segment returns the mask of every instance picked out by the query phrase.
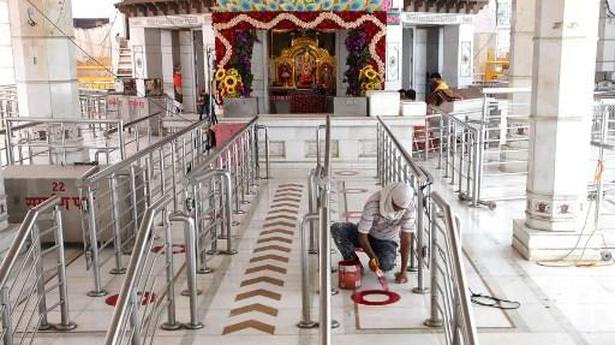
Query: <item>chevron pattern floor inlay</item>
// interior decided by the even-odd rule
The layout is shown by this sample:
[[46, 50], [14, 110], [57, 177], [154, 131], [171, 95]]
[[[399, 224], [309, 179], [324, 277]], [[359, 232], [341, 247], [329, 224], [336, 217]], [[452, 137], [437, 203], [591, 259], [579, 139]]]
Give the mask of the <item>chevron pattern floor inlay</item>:
[[304, 186], [300, 184], [289, 183], [278, 186], [274, 195], [264, 224], [260, 230], [252, 256], [249, 260], [244, 275], [245, 279], [241, 281], [240, 286], [249, 289], [236, 295], [234, 302], [258, 300], [264, 303], [254, 303], [231, 309], [229, 314], [230, 318], [247, 315], [252, 318], [239, 322], [231, 323], [223, 328], [223, 336], [250, 329], [269, 334], [275, 334], [275, 325], [259, 320], [257, 316], [277, 317], [279, 312], [275, 304], [282, 299], [283, 292], [272, 291], [272, 289], [284, 287], [285, 281], [279, 275], [287, 275], [291, 249], [297, 227], [299, 210]]

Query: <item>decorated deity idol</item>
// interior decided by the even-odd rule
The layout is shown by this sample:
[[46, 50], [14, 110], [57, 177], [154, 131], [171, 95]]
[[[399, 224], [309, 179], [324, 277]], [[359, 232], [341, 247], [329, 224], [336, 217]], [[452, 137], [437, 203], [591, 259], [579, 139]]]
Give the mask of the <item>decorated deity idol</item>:
[[303, 55], [300, 60], [299, 71], [300, 71], [299, 78], [299, 87], [312, 87], [314, 80], [314, 71], [315, 67], [314, 60], [310, 54], [306, 51]]

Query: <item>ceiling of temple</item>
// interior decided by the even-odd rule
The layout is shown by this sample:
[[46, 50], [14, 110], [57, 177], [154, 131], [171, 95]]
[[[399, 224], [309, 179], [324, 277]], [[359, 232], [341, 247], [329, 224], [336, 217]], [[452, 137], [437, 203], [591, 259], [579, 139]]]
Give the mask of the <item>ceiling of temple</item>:
[[[190, 14], [195, 14], [208, 12], [212, 9], [224, 12], [233, 12], [242, 10], [244, 3], [258, 3], [262, 5], [263, 1], [245, 0], [222, 0], [218, 1], [214, 0], [124, 0], [116, 4], [119, 10], [130, 17], [135, 17]], [[488, 0], [404, 0], [404, 10], [414, 12], [445, 13], [476, 13], [488, 3]], [[288, 4], [303, 3], [303, 1], [282, 0], [271, 0], [279, 5], [276, 9], [264, 8], [263, 9], [249, 7], [248, 11], [258, 11], [279, 10], [294, 11], [313, 10], [307, 5], [303, 8], [289, 8], [283, 7]], [[327, 10], [353, 10], [352, 3], [347, 8], [342, 6], [335, 7], [335, 1], [323, 1], [332, 4]], [[304, 1], [310, 5], [318, 6], [318, 1]], [[380, 0], [374, 0], [376, 4], [371, 10], [378, 10], [378, 4]], [[340, 4], [347, 2], [350, 3], [353, 1], [347, 0], [339, 0]], [[370, 8], [361, 8], [356, 10], [370, 10]], [[237, 6], [230, 6], [237, 3]]]
[[488, 4], [489, 0], [404, 0], [404, 7], [406, 11], [417, 12], [442, 13], [460, 13], [475, 14]]
[[215, 5], [215, 0], [124, 0], [116, 4], [116, 7], [123, 13], [130, 17], [149, 16], [171, 15], [190, 14], [195, 14], [209, 12], [209, 9]]

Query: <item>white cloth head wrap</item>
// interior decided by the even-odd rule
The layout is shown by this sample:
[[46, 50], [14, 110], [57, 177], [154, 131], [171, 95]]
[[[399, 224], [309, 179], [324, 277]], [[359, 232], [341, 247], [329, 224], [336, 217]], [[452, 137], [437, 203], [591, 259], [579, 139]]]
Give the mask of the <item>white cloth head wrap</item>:
[[[383, 217], [389, 220], [399, 220], [413, 201], [414, 189], [401, 182], [396, 182], [388, 185], [383, 188], [380, 193], [380, 212]], [[404, 209], [397, 211], [394, 209], [394, 205]]]

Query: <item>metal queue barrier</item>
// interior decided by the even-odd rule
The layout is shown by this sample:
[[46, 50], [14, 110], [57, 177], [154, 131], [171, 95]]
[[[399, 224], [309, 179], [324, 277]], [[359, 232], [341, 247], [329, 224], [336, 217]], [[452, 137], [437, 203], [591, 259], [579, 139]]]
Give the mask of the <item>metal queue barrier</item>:
[[437, 192], [432, 192], [431, 200], [433, 215], [431, 219], [433, 232], [431, 239], [433, 251], [431, 255], [431, 281], [430, 316], [424, 323], [430, 327], [444, 327], [445, 345], [479, 345], [476, 324], [473, 316], [471, 302], [463, 265], [463, 254], [461, 248], [460, 230], [449, 205]]
[[[257, 180], [260, 176], [260, 161], [258, 151], [259, 132], [264, 129], [266, 141], [268, 137], [265, 125], [258, 125], [256, 116], [238, 133], [223, 146], [213, 151], [206, 148], [208, 121], [200, 121], [189, 126], [120, 162], [83, 178], [80, 184], [82, 198], [86, 199], [83, 211], [84, 244], [86, 253], [87, 268], [92, 270], [94, 287], [87, 295], [94, 297], [104, 296], [102, 268], [110, 265], [110, 274], [123, 274], [125, 270], [122, 255], [129, 252], [145, 209], [155, 201], [166, 195], [171, 195], [173, 212], [183, 211], [193, 218], [197, 231], [198, 271], [205, 274], [211, 271], [206, 265], [206, 254], [217, 254], [217, 239], [227, 239], [227, 252], [232, 253], [232, 238], [228, 237], [232, 224], [232, 213], [242, 214], [241, 205], [248, 203], [247, 196], [253, 194]], [[267, 171], [269, 173], [269, 145], [265, 143]], [[210, 250], [204, 250], [206, 244], [211, 244]], [[209, 175], [213, 170], [217, 174]]]
[[395, 136], [388, 125], [384, 122], [382, 118], [378, 116], [377, 131], [377, 174], [379, 183], [382, 187], [393, 182], [404, 182], [415, 190], [414, 204], [416, 208], [416, 236], [413, 236], [413, 242], [411, 247], [410, 264], [409, 270], [416, 270], [418, 275], [417, 285], [412, 292], [423, 294], [429, 292], [425, 285], [425, 270], [429, 268], [429, 245], [431, 236], [430, 207], [429, 199], [433, 180], [430, 174], [415, 162], [415, 161]]
[[589, 184], [589, 197], [595, 202], [594, 217], [594, 225], [596, 229], [607, 230], [613, 229], [613, 221], [615, 221], [615, 105], [611, 102], [600, 102], [595, 105], [591, 131], [591, 141], [593, 158], [595, 158], [598, 163], [593, 179]]
[[[63, 235], [62, 217], [60, 210], [60, 197], [54, 196], [30, 210], [19, 228], [15, 237], [0, 266], [0, 315], [2, 344], [7, 345], [32, 343], [39, 330], [65, 331], [74, 329], [77, 325], [70, 320]], [[59, 311], [58, 323], [51, 323], [50, 314]], [[43, 238], [53, 239], [50, 245], [42, 245]]]
[[320, 185], [319, 226], [319, 242], [320, 246], [319, 251], [319, 305], [319, 345], [332, 345], [332, 328], [339, 326], [338, 322], [332, 319], [331, 302], [332, 288], [331, 269], [332, 265], [331, 260], [330, 210], [330, 199], [332, 174], [331, 153], [331, 132], [330, 115], [326, 119], [324, 157]]
[[[415, 255], [418, 260], [418, 272], [417, 287], [412, 290], [416, 293], [430, 293], [430, 318], [424, 323], [430, 327], [444, 327], [445, 343], [449, 345], [478, 345], [477, 333], [473, 316], [463, 267], [460, 234], [449, 204], [436, 193], [431, 190], [432, 178], [402, 146], [382, 118], [378, 117], [377, 134], [377, 164], [379, 181], [381, 185], [396, 181], [401, 181], [415, 188], [417, 211], [417, 236]], [[430, 288], [425, 287], [423, 280], [428, 271], [430, 279]]]
[[138, 152], [144, 140], [148, 144], [152, 143], [151, 121], [161, 121], [163, 113], [159, 112], [126, 123], [122, 120], [91, 119], [9, 118], [5, 119], [5, 156], [2, 160], [3, 165], [28, 164], [68, 164], [72, 161], [92, 161], [110, 164], [120, 161], [127, 157], [127, 153], [131, 148]]
[[[234, 254], [231, 229], [233, 206], [236, 214], [242, 213], [238, 205], [248, 203], [247, 196], [253, 194], [259, 178], [258, 133], [267, 127], [258, 124], [256, 116], [221, 147], [195, 161], [182, 177], [183, 188], [179, 193], [185, 202], [177, 204], [174, 199], [177, 194], [167, 192], [159, 196], [156, 202], [148, 206], [141, 221], [124, 281], [110, 327], [105, 338], [105, 345], [128, 344], [143, 344], [151, 341], [158, 327], [168, 330], [183, 328], [196, 329], [203, 327], [197, 315], [198, 288], [195, 274], [213, 272], [206, 265], [205, 254], [221, 253]], [[178, 323], [175, 316], [175, 284], [173, 258], [165, 253], [163, 261], [151, 253], [154, 242], [160, 239], [162, 248], [171, 248], [170, 222], [183, 222], [185, 227], [186, 264], [188, 288], [181, 293], [190, 297], [190, 320], [185, 324]], [[227, 239], [227, 250], [218, 253], [216, 243], [219, 238]], [[152, 296], [164, 296], [164, 302], [148, 301]], [[166, 308], [167, 321], [163, 323], [158, 322]], [[155, 220], [162, 221], [162, 231], [155, 224]], [[170, 217], [165, 222], [164, 217], [172, 210]], [[178, 206], [186, 211], [177, 211]], [[164, 274], [156, 274], [156, 270]], [[207, 247], [215, 251], [208, 251]]]
[[481, 109], [469, 109], [449, 113], [434, 107], [430, 108], [431, 114], [426, 117], [424, 158], [428, 159], [430, 151], [436, 152], [438, 168], [443, 171], [443, 175], [456, 190], [461, 200], [470, 201], [472, 206], [484, 205], [494, 210], [497, 201], [525, 199], [525, 192], [519, 193], [526, 184], [529, 141], [529, 99], [530, 89], [518, 88], [491, 88], [483, 90], [483, 100]]
[[[233, 222], [232, 214], [238, 215], [245, 213], [241, 206], [249, 203], [248, 196], [255, 194], [258, 180], [262, 178], [269, 178], [269, 154], [268, 131], [266, 126], [258, 124], [258, 117], [254, 117], [238, 132], [233, 135], [225, 144], [214, 151], [200, 163], [198, 168], [191, 172], [188, 177], [188, 186], [185, 190], [187, 208], [196, 225], [197, 233], [197, 249], [198, 271], [202, 273], [208, 273], [212, 271], [207, 265], [206, 255], [221, 254], [233, 255], [237, 253], [233, 246], [232, 226], [239, 223]], [[259, 134], [260, 130], [264, 131], [266, 173], [265, 177], [261, 177], [259, 146]], [[218, 239], [226, 239], [226, 249], [218, 250]]]
[[[173, 208], [173, 198], [168, 193], [150, 205], [145, 212], [136, 237], [135, 244], [113, 314], [112, 319], [104, 340], [104, 345], [135, 344], [144, 344], [151, 343], [159, 327], [168, 330], [176, 330], [181, 328], [194, 329], [203, 328], [197, 313], [198, 294], [196, 282], [196, 273], [195, 232], [194, 223], [191, 218], [178, 212], [169, 215], [168, 211]], [[176, 269], [173, 258], [172, 248], [173, 244], [171, 226], [174, 221], [185, 223], [186, 254], [188, 290], [190, 298], [190, 318], [185, 324], [179, 323], [176, 317], [175, 286]], [[161, 323], [162, 314], [166, 314], [166, 320]], [[161, 252], [155, 249], [162, 248]]]
[[[0, 119], [2, 119], [19, 116], [19, 112], [17, 94], [16, 85], [4, 85], [0, 87]], [[4, 128], [4, 123], [5, 122], [1, 121], [0, 128]]]
[[90, 90], [80, 89], [79, 93], [80, 111], [81, 109], [82, 118], [87, 119], [108, 119], [107, 96], [107, 92], [100, 90]]
[[171, 195], [173, 212], [180, 211], [182, 206], [180, 199], [184, 194], [188, 174], [206, 154], [206, 132], [209, 125], [204, 121], [195, 123], [115, 164], [82, 178], [80, 185], [80, 195], [83, 200], [82, 217], [87, 268], [92, 270], [94, 287], [87, 295], [94, 297], [106, 295], [106, 291], [102, 287], [102, 268], [111, 261], [111, 274], [123, 274], [125, 270], [122, 255], [129, 252], [144, 212], [155, 201], [166, 195]]
[[[331, 132], [330, 117], [326, 116], [326, 125], [317, 127], [317, 166], [315, 170], [310, 171], [308, 180], [310, 197], [310, 212], [304, 216], [301, 225], [301, 249], [302, 315], [297, 327], [304, 328], [310, 328], [319, 327], [319, 345], [330, 345], [332, 328], [338, 327], [339, 323], [332, 319], [331, 308], [332, 285], [331, 280], [331, 246], [330, 223], [331, 165]], [[319, 313], [318, 322], [313, 320], [311, 315], [312, 299], [311, 295], [314, 291], [314, 281], [311, 277], [313, 272], [308, 257], [308, 253], [318, 253], [318, 267]], [[320, 130], [324, 130], [324, 151], [320, 147]], [[317, 235], [313, 231], [311, 226], [308, 230], [307, 224], [317, 224]]]

